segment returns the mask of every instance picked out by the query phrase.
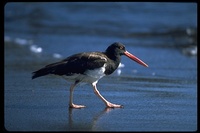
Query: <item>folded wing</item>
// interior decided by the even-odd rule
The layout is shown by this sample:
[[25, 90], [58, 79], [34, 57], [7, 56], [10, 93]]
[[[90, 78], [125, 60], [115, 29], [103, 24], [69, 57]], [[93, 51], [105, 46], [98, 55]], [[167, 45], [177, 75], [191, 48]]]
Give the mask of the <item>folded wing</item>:
[[107, 61], [106, 57], [103, 57], [101, 53], [102, 52], [84, 52], [86, 53], [81, 53], [70, 56], [67, 58], [61, 61], [54, 63], [48, 65], [34, 72], [33, 73], [32, 79], [50, 74], [60, 75], [65, 75], [69, 76], [75, 74], [84, 74], [85, 71], [90, 70], [91, 70], [102, 67], [106, 62]]

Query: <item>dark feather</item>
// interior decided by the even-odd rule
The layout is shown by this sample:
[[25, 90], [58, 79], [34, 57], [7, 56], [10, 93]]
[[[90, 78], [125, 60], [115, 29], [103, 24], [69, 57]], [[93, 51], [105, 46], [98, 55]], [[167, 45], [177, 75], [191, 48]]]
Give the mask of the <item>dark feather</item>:
[[46, 66], [34, 72], [33, 73], [32, 79], [42, 76], [44, 76], [50, 74], [61, 75], [65, 75], [69, 76], [75, 73], [80, 74], [84, 74], [84, 73], [87, 69], [92, 70], [96, 68], [100, 68], [101, 67], [105, 64], [107, 59], [106, 56], [103, 57], [101, 52], [84, 52], [86, 53], [81, 53], [70, 56], [67, 58], [59, 62], [53, 63]]

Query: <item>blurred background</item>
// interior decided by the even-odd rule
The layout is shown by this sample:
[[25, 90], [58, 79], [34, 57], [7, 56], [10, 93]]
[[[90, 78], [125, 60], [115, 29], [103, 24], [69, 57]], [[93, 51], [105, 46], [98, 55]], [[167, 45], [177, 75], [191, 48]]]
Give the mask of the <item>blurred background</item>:
[[[5, 61], [4, 68], [5, 73], [4, 102], [5, 121], [4, 124], [6, 129], [18, 131], [25, 130], [37, 131], [58, 130], [76, 130], [78, 126], [72, 128], [66, 125], [62, 129], [58, 126], [51, 128], [48, 124], [52, 125], [56, 120], [67, 123], [64, 116], [60, 121], [61, 111], [71, 113], [67, 110], [69, 85], [67, 87], [64, 80], [58, 78], [48, 77], [32, 81], [31, 76], [32, 72], [46, 65], [62, 59], [75, 53], [89, 51], [104, 51], [108, 46], [114, 42], [119, 42], [123, 43], [128, 51], [141, 59], [150, 66], [145, 68], [131, 61], [127, 57], [122, 57], [122, 65], [114, 74], [99, 81], [100, 91], [105, 96], [115, 100], [118, 104], [122, 103], [126, 108], [116, 114], [124, 118], [117, 123], [105, 123], [105, 119], [102, 118], [98, 126], [94, 129], [90, 127], [85, 128], [81, 126], [79, 130], [142, 131], [181, 131], [193, 131], [197, 129], [197, 32], [197, 3], [144, 2], [43, 2], [27, 2], [23, 3], [19, 2], [9, 2], [4, 7], [4, 57]], [[88, 94], [90, 97], [84, 103], [90, 103], [94, 97], [91, 91], [92, 87], [86, 86], [77, 89], [77, 94], [83, 97]], [[51, 117], [56, 112], [45, 113], [50, 105], [59, 109], [59, 115], [56, 119]], [[47, 120], [47, 123], [41, 123], [35, 126], [31, 125], [29, 121], [40, 120]], [[97, 104], [91, 103], [98, 106], [103, 107], [99, 99], [97, 99]], [[157, 114], [161, 112], [163, 113], [152, 118], [152, 114]], [[34, 114], [33, 109], [38, 110], [38, 114]], [[89, 107], [89, 111], [98, 111]], [[129, 117], [129, 124], [124, 120]], [[63, 98], [58, 101], [55, 101], [58, 97]], [[42, 107], [44, 115], [40, 115]], [[137, 114], [139, 110], [143, 110], [141, 114]], [[51, 93], [52, 99], [47, 98]], [[155, 103], [150, 105], [147, 101]], [[137, 124], [142, 126], [132, 126]], [[82, 112], [84, 116], [87, 113]], [[129, 116], [133, 116], [132, 120]], [[110, 122], [107, 118], [106, 122]], [[164, 119], [164, 123], [160, 122]], [[32, 115], [29, 115], [31, 110]]]

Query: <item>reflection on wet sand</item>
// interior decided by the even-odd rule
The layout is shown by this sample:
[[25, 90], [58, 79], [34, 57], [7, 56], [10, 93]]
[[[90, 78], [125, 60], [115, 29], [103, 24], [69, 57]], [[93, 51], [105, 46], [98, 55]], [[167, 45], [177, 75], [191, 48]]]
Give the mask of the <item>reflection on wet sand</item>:
[[108, 107], [104, 108], [104, 110], [101, 110], [101, 111], [94, 114], [92, 118], [91, 122], [88, 123], [86, 122], [87, 120], [86, 121], [78, 122], [75, 121], [74, 111], [78, 111], [82, 110], [80, 109], [69, 108], [68, 121], [69, 119], [68, 123], [69, 121], [69, 130], [78, 131], [87, 131], [85, 130], [90, 131], [96, 131], [98, 127], [97, 124], [101, 117], [105, 116], [105, 114], [108, 114], [114, 110], [116, 109], [110, 108], [106, 108]]

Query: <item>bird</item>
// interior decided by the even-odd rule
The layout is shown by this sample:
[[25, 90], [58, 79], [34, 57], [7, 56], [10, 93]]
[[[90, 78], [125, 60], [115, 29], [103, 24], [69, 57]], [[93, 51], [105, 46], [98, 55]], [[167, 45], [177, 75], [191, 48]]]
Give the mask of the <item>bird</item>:
[[91, 84], [92, 88], [94, 89], [94, 93], [105, 103], [106, 107], [111, 108], [122, 108], [123, 106], [124, 105], [115, 104], [105, 99], [98, 90], [97, 87], [98, 80], [105, 76], [112, 74], [118, 67], [121, 61], [121, 56], [123, 55], [127, 56], [127, 57], [145, 67], [149, 66], [140, 59], [126, 50], [124, 44], [123, 44], [119, 42], [115, 42], [110, 45], [109, 45], [105, 51], [106, 52], [84, 52], [75, 54], [68, 57], [60, 61], [47, 65], [40, 69], [36, 71], [32, 72], [32, 79], [51, 74], [60, 76], [66, 80], [68, 81], [72, 81], [72, 83], [70, 87], [69, 108], [76, 108], [78, 109], [86, 107], [85, 105], [74, 104], [73, 101], [73, 95], [74, 89], [79, 83], [84, 82]]

